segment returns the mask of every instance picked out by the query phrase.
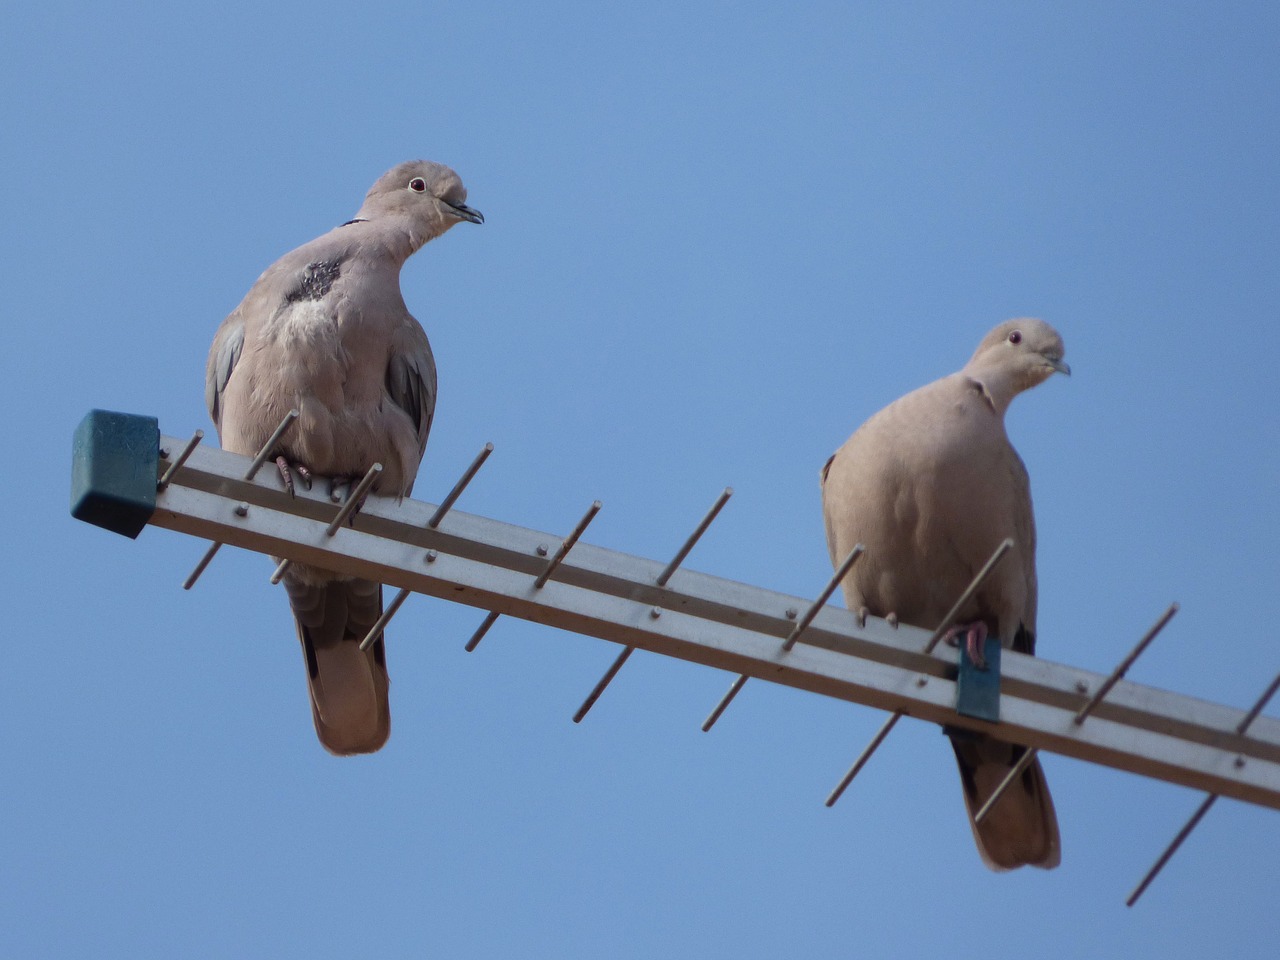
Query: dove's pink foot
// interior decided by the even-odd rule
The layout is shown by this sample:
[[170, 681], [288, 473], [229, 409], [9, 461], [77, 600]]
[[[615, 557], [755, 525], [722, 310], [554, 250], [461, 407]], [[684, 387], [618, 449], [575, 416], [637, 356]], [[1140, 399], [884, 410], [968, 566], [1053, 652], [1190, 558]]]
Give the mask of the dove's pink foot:
[[283, 455], [275, 457], [275, 462], [286, 489], [292, 497], [295, 493], [292, 472], [296, 472], [307, 488], [310, 489], [312, 484], [312, 473], [306, 466], [300, 463], [290, 464]]
[[953, 646], [958, 646], [962, 635], [964, 639], [965, 648], [971, 662], [979, 669], [985, 669], [987, 665], [983, 651], [988, 634], [988, 629], [984, 621], [976, 621], [972, 623], [952, 626], [944, 635], [944, 641]]

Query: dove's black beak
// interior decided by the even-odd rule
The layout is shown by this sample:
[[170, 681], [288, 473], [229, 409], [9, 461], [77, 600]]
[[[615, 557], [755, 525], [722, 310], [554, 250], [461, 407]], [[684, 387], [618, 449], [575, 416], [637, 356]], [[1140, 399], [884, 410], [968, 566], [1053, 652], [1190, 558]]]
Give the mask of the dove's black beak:
[[482, 213], [464, 204], [460, 204], [448, 203], [446, 200], [446, 204], [460, 220], [477, 224], [484, 224], [484, 217]]

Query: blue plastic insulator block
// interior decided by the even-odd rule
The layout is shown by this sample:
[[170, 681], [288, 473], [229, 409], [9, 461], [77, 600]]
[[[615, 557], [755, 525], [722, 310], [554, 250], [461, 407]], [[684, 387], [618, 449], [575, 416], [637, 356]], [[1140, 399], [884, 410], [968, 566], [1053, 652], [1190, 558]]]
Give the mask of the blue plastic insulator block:
[[135, 539], [155, 512], [160, 433], [157, 418], [93, 409], [83, 419], [74, 433], [71, 493], [71, 514], [75, 518]]
[[957, 679], [957, 700], [956, 709], [959, 714], [999, 723], [1001, 644], [995, 636], [989, 635], [986, 639], [983, 653], [987, 666], [979, 668], [971, 661], [962, 641], [960, 645], [959, 669]]

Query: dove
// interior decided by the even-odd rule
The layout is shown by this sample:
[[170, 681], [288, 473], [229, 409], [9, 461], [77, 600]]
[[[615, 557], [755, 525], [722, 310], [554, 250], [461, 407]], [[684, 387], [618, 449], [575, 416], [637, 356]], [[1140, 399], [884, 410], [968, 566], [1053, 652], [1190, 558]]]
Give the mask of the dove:
[[[847, 605], [864, 624], [868, 614], [933, 631], [1003, 539], [1012, 538], [1013, 547], [959, 614], [947, 639], [963, 643], [978, 665], [986, 636], [994, 635], [1004, 648], [1034, 655], [1037, 611], [1036, 540], [1029, 477], [1005, 430], [1005, 414], [1014, 397], [1057, 373], [1069, 374], [1062, 338], [1049, 324], [1035, 318], [1010, 319], [985, 335], [969, 362], [959, 371], [913, 391], [871, 416], [822, 467], [821, 486], [827, 541], [834, 565], [860, 542], [866, 552], [842, 582]], [[1034, 761], [978, 825], [973, 818], [1025, 750], [981, 733], [949, 728], [971, 826], [982, 860], [995, 871], [1029, 865], [1049, 869], [1060, 864], [1060, 838], [1055, 810], [1039, 760]]]
[[[436, 366], [425, 331], [408, 311], [399, 286], [401, 267], [413, 253], [460, 222], [483, 224], [483, 215], [466, 204], [467, 192], [455, 171], [436, 162], [412, 161], [396, 166], [373, 183], [354, 218], [287, 254], [268, 267], [215, 333], [206, 368], [206, 403], [224, 449], [251, 456], [258, 452], [290, 409], [299, 411], [297, 421], [270, 452], [285, 486], [292, 494], [296, 478], [309, 487], [314, 476], [329, 478], [331, 497], [378, 462], [384, 467], [373, 490], [400, 498], [410, 493], [428, 440], [437, 394]], [[389, 681], [382, 635], [364, 652], [358, 646], [382, 613], [382, 585], [295, 562], [283, 578], [302, 648], [316, 733], [324, 747], [336, 755], [371, 753], [383, 747], [390, 733]]]

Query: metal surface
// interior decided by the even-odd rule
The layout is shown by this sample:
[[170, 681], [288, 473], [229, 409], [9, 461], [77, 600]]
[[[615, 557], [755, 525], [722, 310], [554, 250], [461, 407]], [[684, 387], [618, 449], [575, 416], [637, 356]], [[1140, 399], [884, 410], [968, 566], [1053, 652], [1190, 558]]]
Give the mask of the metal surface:
[[[665, 585], [734, 493], [731, 487], [726, 487], [692, 533], [685, 541], [674, 557], [656, 578], [656, 582], [660, 587]], [[634, 646], [626, 646], [580, 706], [573, 716], [573, 722], [580, 723], [635, 650]], [[651, 610], [651, 617], [656, 618], [660, 615], [660, 610], [656, 607]]]
[[[592, 504], [571, 533], [564, 539], [556, 552], [533, 583], [533, 590], [542, 590], [551, 576], [556, 570], [603, 505], [597, 500]], [[466, 644], [464, 649], [468, 652], [473, 652], [500, 615], [497, 611], [491, 611]], [[539, 544], [534, 551], [540, 558], [548, 553], [545, 544]]]
[[362, 651], [367, 650], [383, 632], [387, 625], [397, 612], [412, 591], [401, 589], [386, 608], [361, 642], [359, 647]]
[[[171, 481], [173, 477], [184, 464], [190, 455], [203, 439], [205, 431], [197, 429], [179, 454], [170, 464], [157, 483], [157, 490], [163, 490]], [[162, 457], [168, 456], [162, 450]]]
[[[1179, 610], [1179, 606], [1175, 601], [1161, 616], [1077, 713], [1073, 720], [1077, 726], [1081, 725], [1134, 663], [1138, 657], [1149, 645]], [[980, 824], [1002, 796], [1035, 758], [1038, 750], [1030, 749], [1019, 760], [996, 788], [974, 816], [974, 822]]]
[[713, 727], [729, 704], [734, 700], [749, 678], [746, 673], [740, 675], [734, 680], [726, 693], [716, 705], [701, 726], [702, 732], [708, 732]]
[[269, 578], [269, 582], [273, 585], [279, 584], [288, 568], [292, 565], [293, 561], [289, 558], [282, 559]]
[[[429, 528], [436, 528], [495, 448], [492, 443], [487, 443], [427, 522]], [[360, 644], [360, 650], [367, 650], [377, 639], [408, 597], [411, 591], [402, 587], [390, 604]], [[428, 550], [424, 558], [427, 563], [434, 562], [437, 556], [436, 551]]]
[[[822, 591], [809, 607], [805, 614], [790, 632], [782, 645], [782, 652], [790, 652], [801, 636], [806, 631], [832, 594], [864, 551], [862, 544], [856, 544], [837, 568]], [[748, 678], [745, 674], [738, 677], [705, 720], [701, 728], [703, 732], [708, 732], [745, 685]]]
[[[249, 464], [243, 475], [245, 481], [254, 481], [258, 471], [266, 460], [277, 443], [296, 421], [299, 415], [297, 409], [290, 409]], [[184, 582], [183, 589], [190, 590], [220, 550], [222, 542], [215, 540], [210, 546]], [[282, 561], [271, 580], [273, 584], [278, 583], [288, 565], [288, 561]], [[187, 459], [195, 450], [184, 450]], [[166, 484], [158, 484], [158, 492], [162, 492]], [[166, 445], [164, 437], [160, 444], [162, 448]], [[245, 516], [237, 511], [237, 515]]]
[[253, 480], [261, 467], [284, 434], [293, 426], [299, 415], [297, 409], [289, 410], [277, 427], [263, 445], [251, 462], [245, 473], [245, 480]]
[[[904, 624], [896, 629], [872, 617], [862, 627], [849, 611], [826, 606], [817, 613], [802, 642], [786, 654], [780, 648], [804, 599], [684, 569], [671, 586], [655, 585], [664, 564], [579, 542], [541, 590], [533, 585], [548, 563], [536, 551], [556, 537], [453, 510], [446, 530], [426, 527], [435, 505], [370, 495], [356, 528], [343, 527], [331, 538], [324, 535], [334, 508], [319, 492], [299, 490], [293, 498], [274, 482], [242, 480], [247, 458], [200, 446], [158, 499], [152, 524], [492, 611], [487, 621], [505, 614], [716, 668], [942, 724], [981, 731], [1000, 738], [1280, 810], [1280, 720], [1256, 715], [1246, 733], [1238, 729], [1249, 716], [1241, 711], [1120, 680], [1082, 726], [1072, 722], [1088, 698], [1079, 691], [1100, 689], [1105, 676], [1006, 650], [1002, 667], [1002, 722], [997, 725], [958, 714], [954, 708], [956, 651], [946, 647], [926, 655], [927, 632]], [[242, 518], [233, 509], [242, 501], [252, 508]], [[165, 438], [164, 443], [176, 449], [184, 441]], [[426, 551], [435, 551], [434, 562], [422, 562]]]
[[[945, 615], [923, 646], [923, 655], [930, 655], [939, 642], [945, 637], [965, 605], [1013, 546], [1013, 540], [1007, 537], [1000, 544]], [[911, 711], [897, 708], [894, 715], [888, 719], [829, 795], [824, 804], [829, 807], [834, 805], [891, 731], [902, 715]], [[927, 685], [927, 679], [919, 679], [916, 684], [922, 689]], [[991, 725], [979, 720], [982, 725], [975, 728], [980, 729]]]
[[1013, 539], [1007, 538], [1000, 544], [948, 612], [930, 637], [924, 648], [924, 653], [931, 653], [938, 643], [943, 639], [954, 624], [960, 612], [998, 564], [1013, 547]]
[[1138, 657], [1177, 613], [1180, 606], [1175, 602], [1171, 604], [1164, 613], [1101, 685], [1086, 704], [1078, 711], [1073, 721], [1077, 725], [1082, 724], [1120, 679], [1122, 679]]
[[428, 527], [435, 529], [477, 473], [494, 449], [494, 444], [486, 443], [484, 447], [447, 495], [427, 522]]
[[215, 540], [207, 549], [205, 553], [182, 585], [184, 590], [190, 590], [217, 554], [223, 544]]
[[482, 622], [465, 645], [464, 648], [466, 652], [473, 652], [484, 637], [499, 617], [498, 612], [490, 612]]
[[1211, 808], [1218, 798], [1218, 794], [1208, 794], [1204, 800], [1143, 878], [1126, 899], [1126, 906], [1133, 907], [1139, 899]]
[[372, 485], [381, 473], [383, 468], [381, 463], [374, 463], [362, 478], [354, 490], [350, 491], [345, 503], [326, 529], [326, 536], [333, 537], [354, 511], [360, 508]]
[[1035, 759], [1039, 751], [1035, 749], [1027, 749], [988, 798], [975, 814], [973, 818], [975, 824], [981, 824], [994, 806], [1012, 784], [1030, 765]]
[[790, 651], [809, 627], [818, 613], [822, 609], [853, 566], [866, 550], [862, 544], [856, 544], [835, 571], [821, 593], [814, 601], [783, 643], [783, 651]]
[[[368, 492], [383, 470], [382, 463], [374, 463], [362, 478], [354, 489], [349, 490], [346, 500], [326, 529], [325, 535], [332, 538], [352, 514], [361, 507]], [[270, 583], [274, 585], [279, 583], [293, 561], [287, 558], [280, 562], [270, 578]], [[362, 643], [362, 649], [369, 641], [367, 637]], [[334, 500], [334, 495], [331, 491], [330, 500]], [[400, 604], [395, 604], [397, 610]]]
[[[1198, 808], [1126, 900], [1126, 905], [1132, 907], [1211, 808], [1218, 798], [1219, 794], [1211, 793], [1202, 802]], [[1262, 710], [1280, 688], [1280, 674], [1278, 674], [1264, 692], [1236, 726], [1236, 733], [1243, 736], [1259, 716]], [[1249, 762], [1242, 756], [1238, 756], [1234, 761], [1237, 768], [1243, 768]]]
[[857, 759], [828, 796], [824, 805], [831, 808], [840, 798], [852, 781], [865, 765], [884, 740], [905, 714], [900, 711], [896, 711], [888, 717]]
[[655, 580], [659, 586], [665, 586], [668, 581], [715, 519], [733, 494], [732, 487], [726, 487], [672, 559]]
[[572, 717], [573, 722], [580, 723], [635, 650], [634, 646], [625, 646], [621, 652]]
[[602, 507], [601, 501], [596, 500], [580, 520], [576, 527], [563, 542], [544, 570], [534, 582], [534, 588], [540, 590], [545, 586], [551, 576], [560, 565]]

